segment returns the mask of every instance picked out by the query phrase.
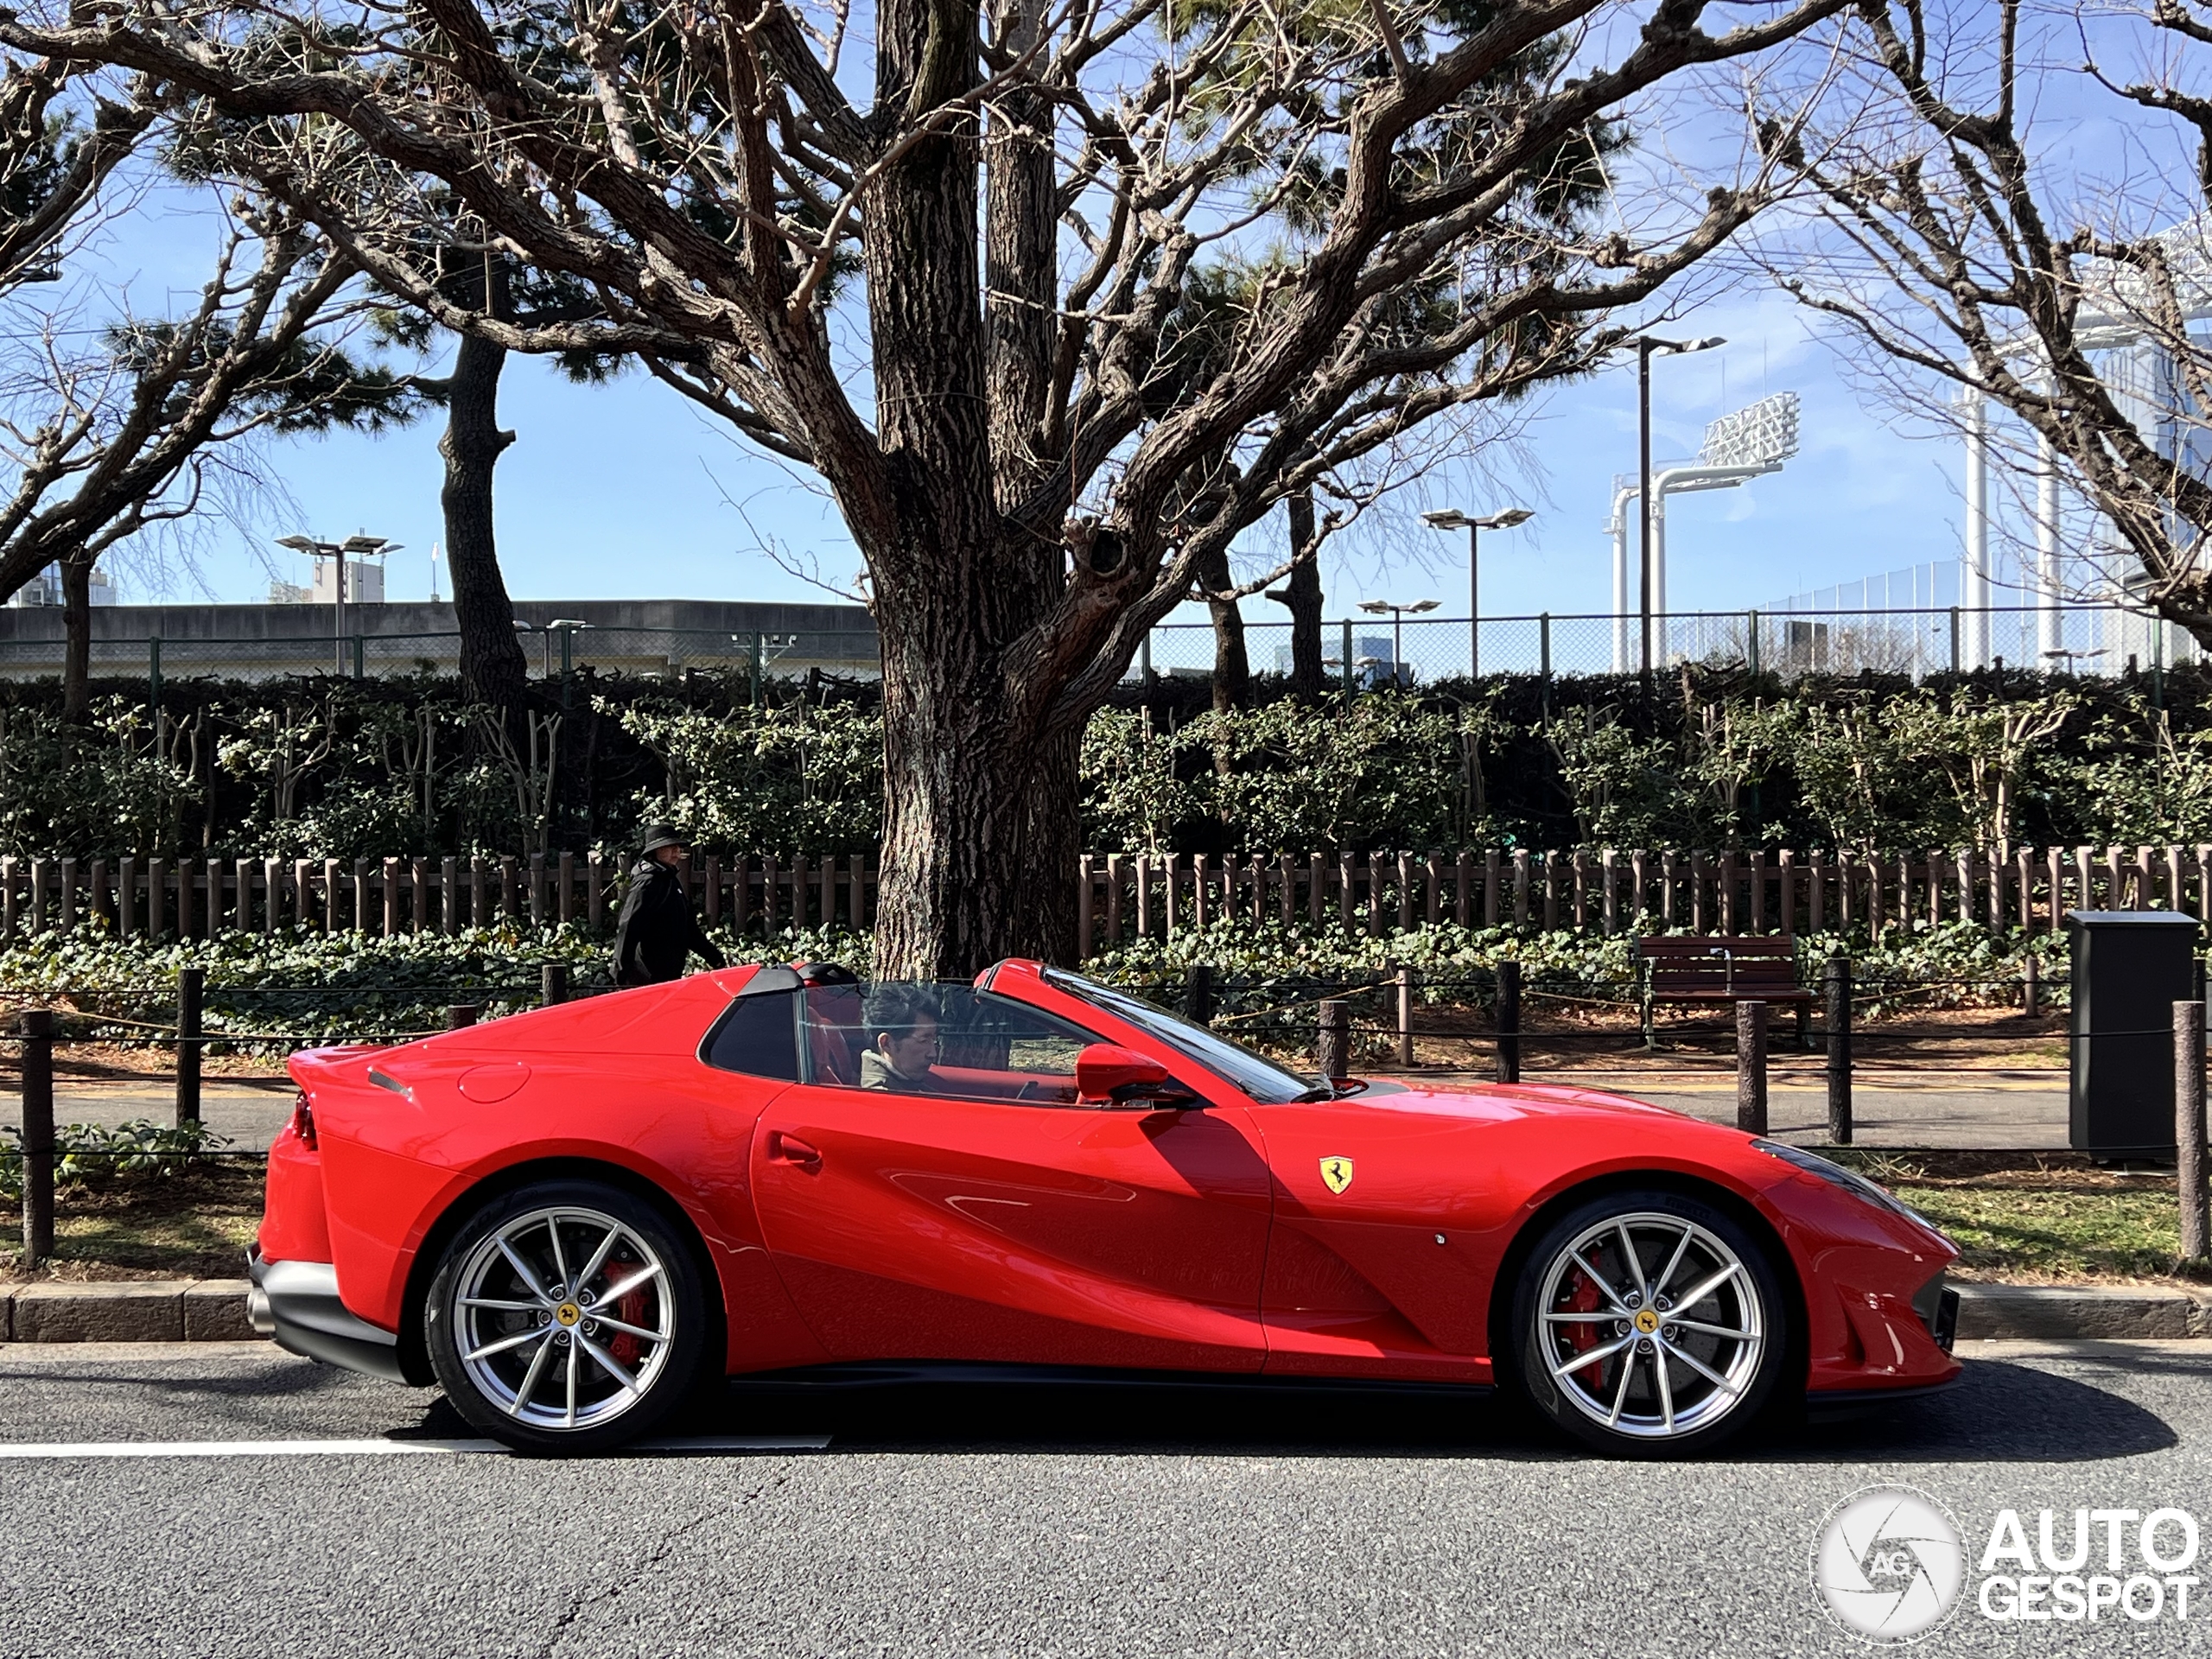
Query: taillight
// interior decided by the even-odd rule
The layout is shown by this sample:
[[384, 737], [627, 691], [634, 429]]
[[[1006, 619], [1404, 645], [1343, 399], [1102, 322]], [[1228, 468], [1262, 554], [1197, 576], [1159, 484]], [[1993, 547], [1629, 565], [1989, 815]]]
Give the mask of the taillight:
[[311, 1151], [317, 1149], [316, 1134], [311, 1108], [307, 1095], [302, 1091], [297, 1096], [289, 1127], [291, 1132]]

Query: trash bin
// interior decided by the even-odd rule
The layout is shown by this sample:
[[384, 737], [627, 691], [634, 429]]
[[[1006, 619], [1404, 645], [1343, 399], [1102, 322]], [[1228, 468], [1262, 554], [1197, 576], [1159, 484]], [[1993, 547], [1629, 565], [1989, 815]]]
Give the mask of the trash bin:
[[2176, 1154], [2171, 1004], [2196, 995], [2196, 951], [2201, 927], [2194, 916], [2173, 911], [2075, 911], [2069, 913], [2071, 938], [2069, 1145], [2103, 1160], [2172, 1159]]

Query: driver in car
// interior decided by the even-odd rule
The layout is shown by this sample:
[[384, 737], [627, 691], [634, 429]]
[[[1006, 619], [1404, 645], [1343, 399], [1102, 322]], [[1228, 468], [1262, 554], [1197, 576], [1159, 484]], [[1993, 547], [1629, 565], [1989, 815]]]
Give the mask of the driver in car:
[[863, 1089], [917, 1094], [940, 1093], [943, 1085], [931, 1068], [938, 1052], [940, 1021], [928, 988], [916, 984], [892, 982], [877, 985], [868, 993], [863, 1007], [862, 1025], [868, 1046], [861, 1058], [861, 1085]]

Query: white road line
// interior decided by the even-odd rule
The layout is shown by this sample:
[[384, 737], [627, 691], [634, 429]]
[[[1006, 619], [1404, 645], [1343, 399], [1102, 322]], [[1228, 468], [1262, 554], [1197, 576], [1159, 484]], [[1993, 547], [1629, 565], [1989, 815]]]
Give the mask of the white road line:
[[[291, 1457], [365, 1457], [505, 1452], [509, 1448], [490, 1439], [414, 1440], [232, 1440], [161, 1442], [0, 1443], [0, 1459]], [[828, 1447], [829, 1436], [706, 1437], [648, 1439], [625, 1449], [632, 1452], [688, 1453], [814, 1451]]]

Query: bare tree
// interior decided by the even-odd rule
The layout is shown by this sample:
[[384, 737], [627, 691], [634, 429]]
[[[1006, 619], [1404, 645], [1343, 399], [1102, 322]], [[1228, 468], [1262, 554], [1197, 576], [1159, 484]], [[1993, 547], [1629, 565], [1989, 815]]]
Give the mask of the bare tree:
[[326, 430], [340, 425], [367, 430], [412, 417], [435, 393], [385, 367], [357, 360], [345, 341], [373, 310], [352, 268], [287, 208], [246, 207], [226, 236], [196, 305], [176, 317], [88, 316], [85, 300], [47, 315], [0, 372], [0, 598], [13, 594], [47, 567], [59, 564], [68, 617], [64, 707], [80, 718], [87, 700], [90, 571], [104, 553], [149, 527], [185, 519], [205, 506], [211, 490], [247, 475], [241, 448], [256, 436]]
[[[2014, 487], [2054, 522], [2062, 486], [2103, 517], [2125, 557], [2088, 563], [2105, 595], [2123, 581], [2158, 613], [2212, 646], [2212, 577], [2204, 544], [2212, 530], [2212, 346], [2190, 327], [2212, 311], [2212, 100], [2192, 90], [2212, 64], [2212, 9], [2196, 0], [2052, 12], [1999, 0], [1993, 10], [1929, 10], [1917, 0], [1859, 0], [1845, 35], [1856, 73], [1834, 86], [1842, 111], [1815, 126], [1789, 118], [1764, 121], [1760, 137], [1773, 156], [1805, 168], [1819, 210], [1812, 235], [1787, 237], [1764, 250], [1769, 270], [1797, 298], [1879, 348], [1886, 390], [2008, 462]], [[2074, 111], [2082, 98], [2107, 101], [2127, 146], [2090, 160], [2037, 128], [2037, 111], [2050, 104]], [[2162, 162], [2158, 144], [2194, 133], [2195, 167]], [[2156, 67], [2156, 75], [2113, 76], [2100, 66], [2103, 54]], [[2140, 111], [2168, 111], [2183, 124], [2163, 135]], [[2022, 423], [2013, 434], [1990, 424], [1991, 405]], [[2163, 370], [2143, 375], [2144, 350]]]
[[72, 77], [89, 66], [45, 57], [33, 61], [8, 60], [0, 80], [0, 295], [26, 283], [54, 280], [63, 248], [87, 223], [112, 173], [139, 147], [156, 112], [144, 84], [130, 84], [120, 102], [94, 98], [86, 110], [70, 96]]
[[[1255, 0], [1172, 10], [1159, 1], [882, 0], [864, 43], [846, 7], [804, 10], [798, 0], [692, 0], [675, 8], [428, 0], [411, 9], [119, 0], [93, 18], [41, 0], [0, 19], [0, 45], [113, 65], [200, 96], [245, 168], [428, 315], [515, 349], [630, 351], [755, 443], [822, 476], [866, 559], [884, 661], [887, 831], [876, 960], [886, 974], [969, 973], [1001, 954], [1071, 955], [1078, 735], [1154, 621], [1191, 593], [1197, 573], [1276, 503], [1465, 405], [1592, 360], [1617, 343], [1607, 310], [1644, 298], [1729, 238], [1771, 195], [1771, 170], [1756, 166], [1684, 213], [1562, 235], [1549, 206], [1562, 158], [1590, 153], [1592, 129], [1662, 81], [1775, 49], [1838, 10], [1843, 0], [1797, 0], [1708, 32], [1712, 0], [1513, 0], [1457, 14], [1373, 3], [1299, 19]], [[391, 224], [353, 209], [365, 180], [401, 211], [435, 180], [524, 259], [592, 285], [602, 318], [534, 328], [467, 315], [413, 270]], [[1198, 285], [1274, 250], [1217, 363], [1157, 403], [1174, 316]], [[855, 103], [853, 53], [873, 50], [873, 95]], [[855, 269], [857, 296], [837, 301], [835, 278]]]
[[1287, 501], [1287, 550], [1290, 567], [1283, 588], [1268, 591], [1266, 597], [1286, 607], [1291, 621], [1291, 687], [1297, 697], [1317, 700], [1323, 693], [1324, 653], [1322, 637], [1324, 598], [1317, 556], [1326, 531], [1317, 532], [1313, 499], [1310, 490], [1290, 496]]
[[[335, 340], [371, 315], [356, 270], [290, 210], [245, 198], [238, 201], [197, 306], [179, 316], [141, 316], [97, 276], [64, 276], [92, 231], [127, 223], [168, 164], [191, 174], [198, 159], [157, 124], [160, 90], [141, 78], [130, 80], [117, 100], [94, 96], [83, 81], [84, 64], [44, 59], [10, 62], [0, 82], [0, 294], [11, 297], [16, 326], [0, 359], [0, 600], [50, 566], [59, 567], [66, 619], [64, 709], [82, 719], [89, 704], [89, 579], [100, 555], [150, 526], [183, 520], [247, 473], [239, 457], [213, 458], [256, 435], [376, 424], [405, 417], [435, 392], [356, 361]], [[32, 284], [58, 284], [47, 304], [31, 305]], [[172, 178], [171, 188], [207, 191], [213, 187]], [[141, 175], [118, 190], [126, 162]]]

